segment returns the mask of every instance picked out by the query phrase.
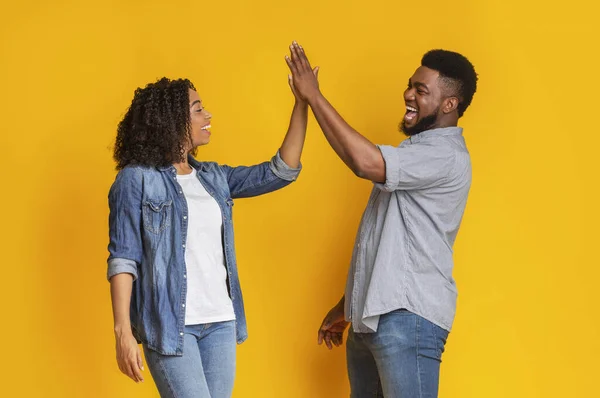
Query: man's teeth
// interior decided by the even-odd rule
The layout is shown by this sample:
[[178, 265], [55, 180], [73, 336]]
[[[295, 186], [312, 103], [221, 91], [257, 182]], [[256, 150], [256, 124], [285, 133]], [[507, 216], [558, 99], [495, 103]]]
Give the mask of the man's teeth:
[[409, 111], [413, 112], [417, 112], [417, 109], [409, 106], [406, 106], [406, 109]]

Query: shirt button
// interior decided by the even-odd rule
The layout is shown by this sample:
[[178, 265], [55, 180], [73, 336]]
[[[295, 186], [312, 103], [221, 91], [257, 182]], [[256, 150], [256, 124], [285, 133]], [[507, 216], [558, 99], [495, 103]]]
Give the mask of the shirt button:
[[184, 334], [185, 333], [180, 333], [180, 336], [183, 336]]
[[179, 193], [182, 194], [182, 190], [180, 190]]
[[182, 307], [185, 307], [185, 304], [182, 304]]
[[184, 248], [187, 246], [184, 244], [181, 246]]
[[183, 219], [186, 220], [187, 218], [187, 216], [184, 216]]
[[188, 278], [186, 277], [188, 276], [184, 274], [184, 279]]

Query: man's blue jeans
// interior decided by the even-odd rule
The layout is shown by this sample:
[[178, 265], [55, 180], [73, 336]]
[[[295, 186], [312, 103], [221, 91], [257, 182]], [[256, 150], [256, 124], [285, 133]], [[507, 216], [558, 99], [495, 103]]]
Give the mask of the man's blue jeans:
[[380, 317], [378, 329], [376, 333], [356, 333], [349, 331], [347, 343], [347, 363], [351, 389], [351, 398], [383, 397], [388, 398], [434, 398], [438, 396], [439, 375], [441, 358], [448, 335], [448, 331], [407, 310], [396, 310]]

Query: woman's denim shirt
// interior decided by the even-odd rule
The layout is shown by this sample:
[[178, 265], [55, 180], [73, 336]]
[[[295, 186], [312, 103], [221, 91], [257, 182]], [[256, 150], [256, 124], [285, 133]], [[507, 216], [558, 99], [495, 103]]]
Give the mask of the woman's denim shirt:
[[[108, 278], [120, 273], [131, 273], [134, 278], [130, 309], [132, 331], [137, 340], [163, 355], [182, 355], [187, 284], [186, 279], [185, 249], [188, 223], [188, 208], [181, 186], [177, 183], [175, 167], [156, 168], [143, 166], [127, 166], [118, 173], [109, 193], [109, 238]], [[222, 214], [223, 247], [227, 276], [227, 284], [235, 312], [237, 342], [242, 343], [247, 337], [247, 328], [235, 254], [232, 218], [233, 199], [256, 196], [277, 190], [288, 185], [297, 178], [301, 168], [295, 169], [288, 166], [277, 153], [270, 162], [248, 167], [232, 167], [209, 162], [199, 162], [190, 156], [188, 161], [197, 171], [197, 177], [208, 192], [218, 203]]]

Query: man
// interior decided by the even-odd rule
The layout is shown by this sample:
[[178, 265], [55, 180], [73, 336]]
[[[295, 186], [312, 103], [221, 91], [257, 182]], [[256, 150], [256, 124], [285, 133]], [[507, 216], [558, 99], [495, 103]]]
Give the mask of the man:
[[319, 90], [318, 82], [302, 47], [295, 42], [291, 46], [291, 57], [285, 57], [291, 72], [291, 82], [301, 97], [308, 102], [327, 140], [341, 159], [358, 177], [372, 180], [375, 184], [358, 231], [345, 293], [340, 301], [326, 316], [319, 330], [319, 345], [324, 341], [330, 349], [341, 344], [343, 331], [351, 321], [347, 344], [347, 361], [352, 397], [437, 397], [440, 363], [446, 340], [454, 319], [457, 292], [452, 275], [453, 264], [452, 249], [464, 211], [471, 182], [471, 162], [458, 121], [470, 104], [476, 90], [477, 76], [472, 65], [464, 56], [451, 51], [433, 50], [424, 55], [420, 66], [409, 80], [404, 95], [406, 111], [400, 128], [408, 138], [398, 147], [374, 145], [345, 122]]

